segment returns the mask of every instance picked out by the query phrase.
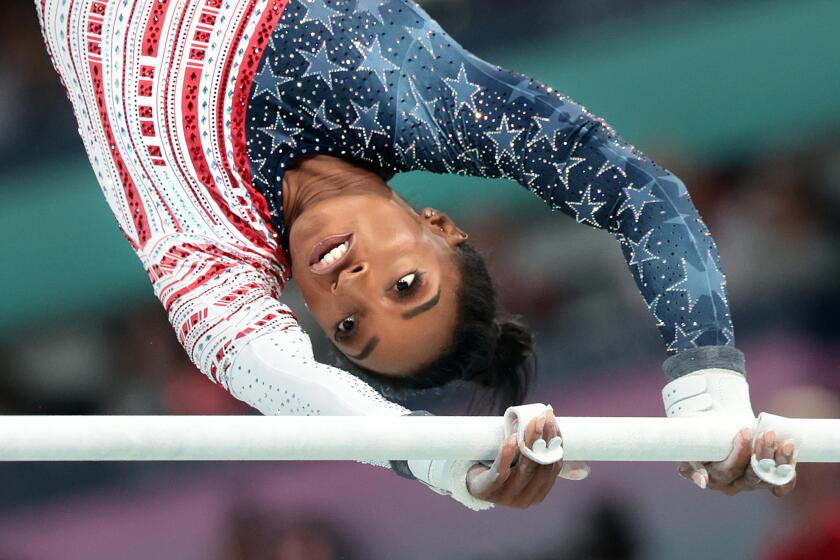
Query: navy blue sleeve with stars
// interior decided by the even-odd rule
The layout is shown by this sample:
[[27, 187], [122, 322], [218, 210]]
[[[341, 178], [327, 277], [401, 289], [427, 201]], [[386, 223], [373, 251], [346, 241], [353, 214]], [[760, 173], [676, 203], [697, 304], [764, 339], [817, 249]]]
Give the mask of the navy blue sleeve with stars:
[[290, 0], [255, 75], [248, 113], [248, 146], [255, 184], [267, 197], [284, 249], [288, 251], [288, 234], [282, 220], [282, 171], [299, 159], [321, 153], [372, 163], [386, 175], [412, 170], [511, 178], [543, 199], [552, 210], [560, 210], [582, 224], [610, 231], [619, 241], [628, 264], [667, 347], [668, 355], [703, 346], [734, 346], [734, 336], [719, 254], [682, 181], [621, 139], [604, 120], [540, 82], [483, 61], [462, 48], [412, 0]]

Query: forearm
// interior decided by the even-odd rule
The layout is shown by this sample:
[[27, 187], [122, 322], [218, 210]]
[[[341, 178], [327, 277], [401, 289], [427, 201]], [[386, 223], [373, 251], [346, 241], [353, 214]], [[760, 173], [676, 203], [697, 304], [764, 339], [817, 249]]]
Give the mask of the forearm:
[[[230, 391], [232, 395], [267, 415], [370, 415], [384, 418], [410, 413], [407, 409], [382, 397], [377, 391], [350, 373], [314, 360], [310, 339], [300, 328], [290, 309], [274, 298], [279, 291], [262, 267], [236, 260], [232, 255], [222, 256], [218, 250], [184, 251], [175, 245], [165, 253], [163, 260], [168, 265], [149, 267], [156, 293], [169, 312], [170, 319], [184, 348], [201, 371]], [[470, 508], [481, 509], [492, 506], [486, 502], [472, 499], [466, 489], [466, 464], [432, 461], [419, 463], [412, 471], [415, 476], [438, 492], [449, 495]], [[165, 256], [179, 256], [178, 262]], [[388, 463], [368, 463], [388, 467]]]

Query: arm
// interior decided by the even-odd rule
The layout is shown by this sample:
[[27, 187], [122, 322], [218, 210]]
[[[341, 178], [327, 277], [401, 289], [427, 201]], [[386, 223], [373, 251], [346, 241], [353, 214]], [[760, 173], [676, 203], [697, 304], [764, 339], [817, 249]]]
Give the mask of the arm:
[[[274, 265], [246, 247], [227, 244], [217, 239], [187, 239], [174, 233], [164, 237], [151, 246], [145, 259], [157, 295], [166, 309], [181, 343], [200, 370], [240, 399], [268, 415], [366, 415], [387, 416], [407, 414], [408, 410], [387, 400], [363, 381], [343, 370], [315, 361], [309, 338], [300, 328], [290, 309], [276, 299], [281, 290], [273, 272]], [[451, 496], [471, 509], [487, 509], [492, 503], [472, 497], [466, 487], [467, 471], [474, 463], [463, 461], [415, 461], [414, 475], [434, 491]]]
[[261, 256], [251, 248], [212, 238], [170, 234], [150, 243], [144, 259], [156, 294], [164, 306], [180, 342], [192, 360], [205, 375], [266, 415], [399, 415], [408, 411], [384, 399], [374, 390], [351, 374], [315, 361], [308, 336], [300, 328], [292, 311], [277, 299], [281, 289], [276, 276], [277, 264]]
[[[544, 200], [552, 210], [563, 212], [582, 224], [611, 232], [620, 243], [629, 268], [662, 335], [669, 355], [704, 346], [733, 346], [734, 337], [725, 291], [725, 280], [713, 240], [697, 212], [682, 181], [621, 140], [606, 122], [543, 84], [486, 63], [453, 44], [450, 48], [436, 41], [436, 53], [448, 61], [433, 73], [407, 72], [418, 77], [401, 103], [407, 108], [415, 103], [430, 110], [416, 113], [420, 118], [398, 123], [397, 144], [410, 147], [408, 131], [413, 123], [419, 124], [414, 134], [423, 138], [424, 151], [417, 157], [406, 157], [403, 164], [439, 171], [448, 167], [458, 172], [514, 179]], [[681, 375], [704, 367], [709, 360], [705, 356], [677, 372]]]
[[[310, 78], [303, 90], [321, 87], [329, 78], [331, 103], [323, 107], [320, 97], [303, 97], [303, 110], [321, 124], [301, 136], [307, 146], [336, 145], [347, 153], [392, 171], [422, 170], [514, 179], [546, 202], [552, 210], [563, 212], [581, 224], [609, 231], [619, 242], [628, 265], [672, 358], [665, 368], [670, 379], [713, 366], [743, 373], [743, 357], [734, 346], [734, 336], [719, 254], [682, 181], [618, 137], [605, 121], [542, 83], [484, 62], [461, 47], [411, 0], [392, 0], [377, 8], [352, 10], [342, 19], [334, 15], [326, 55], [342, 58], [342, 63]], [[320, 49], [328, 30], [312, 23], [309, 27], [290, 25], [284, 41], [291, 42], [291, 33], [319, 31], [313, 39], [298, 42], [297, 53], [309, 61]], [[279, 64], [277, 72], [287, 71]]]
[[667, 415], [732, 414], [753, 417], [746, 384], [743, 354], [736, 348], [720, 259], [711, 235], [696, 210], [682, 181], [621, 139], [604, 120], [540, 82], [490, 64], [464, 50], [412, 0], [362, 1], [326, 7], [310, 0], [290, 3], [282, 26], [274, 35], [270, 74], [283, 77], [276, 90], [276, 105], [266, 93], [267, 109], [251, 126], [283, 126], [285, 137], [256, 170], [266, 176], [306, 153], [322, 152], [358, 158], [391, 173], [414, 170], [511, 178], [544, 200], [552, 210], [559, 210], [582, 224], [609, 231], [620, 243], [625, 259], [665, 343], [667, 358], [663, 368], [670, 381], [663, 392]]

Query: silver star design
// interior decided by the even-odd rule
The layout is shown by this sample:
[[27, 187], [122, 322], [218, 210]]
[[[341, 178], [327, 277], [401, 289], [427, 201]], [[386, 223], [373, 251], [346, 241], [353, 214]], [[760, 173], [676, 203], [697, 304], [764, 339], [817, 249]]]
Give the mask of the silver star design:
[[576, 166], [586, 161], [585, 158], [574, 156], [570, 156], [569, 158], [563, 161], [553, 163], [558, 175], [558, 177], [563, 184], [566, 190], [570, 190], [570, 171]]
[[387, 137], [386, 132], [378, 121], [378, 116], [379, 102], [376, 102], [372, 107], [366, 108], [358, 104], [354, 101], [351, 101], [357, 115], [356, 121], [349, 127], [361, 131], [365, 139], [365, 148], [369, 147], [373, 134], [380, 134]]
[[309, 109], [305, 109], [313, 118], [312, 128], [317, 129], [323, 126], [330, 131], [331, 131], [341, 127], [327, 118], [325, 105], [326, 101], [322, 99], [320, 106], [313, 112]]
[[[434, 133], [441, 129], [437, 124], [434, 115], [435, 105], [439, 98], [434, 98], [429, 100], [425, 100], [420, 93], [412, 77], [410, 77], [408, 78], [411, 95], [407, 97], [414, 103], [414, 107], [408, 111], [409, 115], [416, 120], [427, 127]], [[437, 134], [433, 135], [437, 138]]]
[[626, 238], [631, 250], [631, 257], [629, 262], [629, 266], [637, 266], [640, 279], [643, 283], [644, 275], [642, 264], [647, 261], [661, 259], [647, 248], [654, 230], [650, 229], [638, 242], [634, 242], [630, 237]]
[[728, 328], [724, 328], [719, 332], [725, 337], [726, 341], [723, 345], [730, 345], [734, 344], [734, 333], [733, 329]]
[[538, 125], [539, 129], [529, 141], [529, 147], [544, 139], [548, 142], [553, 152], [557, 150], [556, 140], [558, 132], [567, 124], [561, 117], [562, 113], [557, 109], [548, 117], [532, 117]]
[[525, 186], [530, 189], [535, 181], [539, 178], [539, 174], [530, 172], [526, 172], [522, 174], [525, 178]]
[[260, 72], [254, 75], [254, 91], [252, 95], [254, 97], [266, 92], [273, 96], [276, 100], [280, 101], [279, 86], [293, 80], [291, 78], [274, 74], [270, 63], [266, 62]]
[[263, 183], [267, 186], [271, 184], [267, 178], [263, 174], [263, 169], [267, 158], [261, 158], [252, 160], [252, 181], [255, 180], [259, 181]]
[[327, 46], [324, 42], [316, 53], [311, 53], [304, 51], [298, 51], [307, 61], [309, 65], [305, 73], [301, 75], [302, 78], [312, 76], [318, 76], [325, 82], [328, 88], [332, 89], [331, 80], [331, 74], [335, 72], [347, 70], [341, 66], [334, 63], [330, 60], [327, 51]]
[[307, 12], [305, 16], [301, 21], [301, 24], [314, 21], [320, 23], [326, 27], [331, 35], [334, 34], [332, 26], [331, 18], [341, 13], [330, 8], [321, 0], [303, 0]]
[[652, 189], [655, 184], [655, 180], [652, 180], [642, 188], [634, 188], [632, 182], [622, 190], [626, 196], [617, 212], [618, 215], [628, 209], [632, 211], [637, 224], [644, 210], [645, 205], [663, 201], [652, 194]]
[[600, 226], [594, 215], [598, 210], [606, 204], [606, 202], [593, 202], [591, 198], [591, 184], [586, 189], [579, 202], [565, 202], [576, 213], [575, 218], [578, 223], [588, 223], [596, 227]]
[[678, 351], [696, 347], [696, 339], [702, 335], [702, 330], [695, 333], [691, 336], [694, 331], [685, 332], [679, 324], [674, 324], [675, 330], [673, 341], [668, 346], [666, 351], [671, 352]]
[[478, 112], [473, 98], [482, 88], [476, 84], [469, 82], [464, 63], [462, 63], [456, 79], [444, 78], [444, 81], [452, 92], [454, 97], [455, 111], [459, 111], [465, 105], [471, 109], [473, 113]]
[[695, 267], [684, 258], [681, 259], [683, 270], [683, 278], [666, 290], [669, 291], [681, 291], [685, 293], [688, 303], [689, 314], [704, 295], [711, 298], [714, 293], [721, 294], [726, 283], [725, 277], [715, 264], [709, 252], [706, 253], [703, 270]]
[[515, 158], [515, 149], [513, 145], [516, 140], [522, 133], [525, 129], [516, 129], [509, 127], [507, 115], [503, 115], [499, 128], [494, 131], [484, 132], [496, 145], [496, 161], [497, 165], [506, 152], [511, 158]]
[[296, 147], [297, 143], [293, 136], [303, 130], [296, 128], [287, 128], [280, 114], [278, 113], [274, 124], [270, 126], [257, 129], [272, 138], [272, 145], [269, 151], [274, 152], [279, 146], [287, 145], [292, 148]]
[[661, 298], [661, 294], [657, 294], [656, 296], [647, 306], [649, 311], [656, 322], [655, 325], [657, 328], [665, 325], [661, 318], [657, 314], [658, 309], [658, 305]]
[[400, 68], [387, 59], [382, 53], [378, 37], [377, 36], [367, 49], [362, 43], [354, 43], [357, 49], [364, 54], [364, 59], [356, 70], [367, 70], [372, 72], [378, 77], [387, 92], [388, 86], [386, 73], [395, 71]]
[[404, 147], [400, 144], [396, 144], [395, 147], [404, 163], [410, 165], [414, 163], [416, 159], [416, 147], [417, 141], [414, 139], [408, 147]]
[[430, 35], [433, 30], [430, 27], [430, 20], [423, 19], [423, 24], [420, 28], [409, 27], [405, 27], [406, 32], [413, 40], [415, 42], [419, 43], [431, 56], [435, 56]]
[[461, 161], [466, 165], [473, 168], [477, 173], [479, 175], [484, 175], [486, 171], [486, 167], [482, 164], [480, 151], [476, 148], [470, 148], [459, 152], [457, 159]]
[[596, 173], [596, 177], [599, 177], [610, 169], [614, 169], [625, 178], [628, 177], [624, 168], [628, 160], [627, 152], [621, 147], [617, 149], [610, 144], [605, 144], [597, 149], [605, 157], [605, 161]]
[[382, 24], [384, 25], [384, 21], [379, 8], [384, 4], [383, 0], [358, 0], [353, 14], [364, 13], [368, 13]]

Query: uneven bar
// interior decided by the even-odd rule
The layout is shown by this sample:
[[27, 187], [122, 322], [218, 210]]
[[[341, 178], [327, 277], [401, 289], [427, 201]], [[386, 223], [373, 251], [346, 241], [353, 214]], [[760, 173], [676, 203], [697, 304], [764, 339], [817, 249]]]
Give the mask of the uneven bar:
[[[0, 416], [0, 461], [172, 461], [195, 460], [314, 460], [493, 459], [504, 434], [502, 417], [397, 417], [179, 416]], [[719, 461], [729, 453], [735, 433], [750, 423], [737, 419], [589, 417], [559, 417], [558, 422], [563, 438], [566, 459], [593, 461]], [[804, 419], [783, 419], [801, 438], [798, 462], [840, 462], [840, 420]]]

